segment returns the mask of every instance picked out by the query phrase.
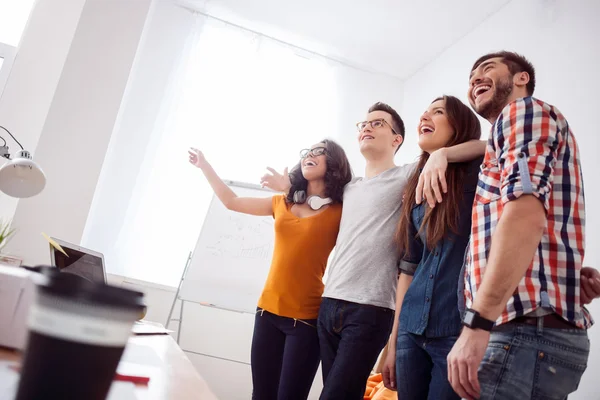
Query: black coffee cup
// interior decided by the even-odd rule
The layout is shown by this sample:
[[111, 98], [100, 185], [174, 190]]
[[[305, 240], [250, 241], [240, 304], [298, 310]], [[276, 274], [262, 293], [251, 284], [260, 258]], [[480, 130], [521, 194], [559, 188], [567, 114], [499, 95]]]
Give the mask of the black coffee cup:
[[30, 310], [28, 343], [25, 352], [16, 400], [47, 399], [73, 399], [102, 400], [106, 398], [133, 325], [143, 309], [142, 293], [108, 285], [90, 282], [76, 275], [60, 273], [55, 267], [42, 267], [29, 268], [35, 271], [34, 278], [37, 288], [36, 299]]

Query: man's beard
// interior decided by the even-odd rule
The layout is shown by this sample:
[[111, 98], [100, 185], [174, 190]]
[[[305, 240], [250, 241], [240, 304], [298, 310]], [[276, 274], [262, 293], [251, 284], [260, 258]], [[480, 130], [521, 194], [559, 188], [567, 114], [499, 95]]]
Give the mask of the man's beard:
[[505, 79], [495, 82], [495, 92], [493, 97], [487, 102], [475, 108], [475, 111], [482, 117], [488, 120], [497, 118], [503, 109], [507, 104], [513, 89], [512, 81], [512, 77], [508, 77]]

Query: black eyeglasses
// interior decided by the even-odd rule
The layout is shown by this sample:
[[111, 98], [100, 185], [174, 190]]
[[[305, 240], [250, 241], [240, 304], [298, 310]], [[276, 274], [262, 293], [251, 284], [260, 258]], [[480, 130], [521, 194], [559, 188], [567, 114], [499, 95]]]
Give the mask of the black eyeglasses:
[[311, 153], [313, 157], [316, 157], [327, 153], [327, 151], [325, 147], [314, 147], [316, 148], [308, 149], [304, 149], [300, 151], [300, 156], [302, 159], [307, 158]]
[[384, 119], [377, 119], [370, 121], [366, 121], [360, 122], [356, 124], [358, 131], [360, 132], [365, 129], [368, 125], [370, 125], [372, 129], [377, 129], [382, 127], [387, 124], [391, 129], [393, 133], [397, 135], [398, 134], [390, 124]]

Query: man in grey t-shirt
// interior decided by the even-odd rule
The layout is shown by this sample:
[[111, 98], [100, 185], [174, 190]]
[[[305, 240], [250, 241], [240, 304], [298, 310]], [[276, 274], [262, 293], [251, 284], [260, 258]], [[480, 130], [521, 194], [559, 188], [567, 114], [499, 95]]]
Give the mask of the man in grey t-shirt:
[[386, 104], [377, 103], [369, 109], [366, 121], [357, 124], [359, 131], [358, 138], [360, 149], [367, 162], [364, 178], [356, 178], [345, 187], [342, 217], [334, 257], [329, 267], [329, 272], [318, 319], [318, 329], [321, 351], [324, 388], [320, 399], [359, 399], [363, 396], [369, 374], [379, 354], [388, 340], [393, 323], [395, 303], [395, 293], [398, 277], [399, 250], [394, 241], [394, 234], [399, 220], [403, 191], [412, 170], [411, 166], [398, 167], [394, 163], [394, 156], [404, 140], [404, 123], [396, 111]]
[[336, 250], [330, 266], [329, 277], [323, 296], [327, 298], [341, 299], [361, 304], [366, 304], [393, 310], [395, 306], [395, 282], [398, 277], [398, 262], [399, 250], [394, 240], [395, 231], [398, 224], [404, 188], [413, 169], [413, 165], [395, 166], [372, 177], [356, 178], [345, 187], [342, 217], [336, 245]]

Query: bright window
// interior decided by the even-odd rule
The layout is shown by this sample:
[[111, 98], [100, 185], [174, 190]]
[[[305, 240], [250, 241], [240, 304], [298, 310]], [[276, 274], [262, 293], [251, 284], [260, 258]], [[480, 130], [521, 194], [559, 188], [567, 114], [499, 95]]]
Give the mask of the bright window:
[[[91, 236], [84, 236], [84, 244], [105, 252], [109, 272], [142, 280], [177, 286], [189, 252], [194, 248], [209, 203], [213, 193], [200, 171], [187, 163], [187, 148], [192, 146], [200, 148], [222, 178], [257, 184], [268, 165], [278, 169], [292, 165], [299, 159], [298, 152], [327, 137], [335, 138], [338, 132], [336, 75], [334, 67], [321, 59], [307, 58], [296, 50], [260, 36], [207, 18], [198, 28], [197, 36], [182, 64], [169, 82], [177, 94], [171, 104], [165, 104], [158, 116], [147, 116], [158, 120], [155, 126], [160, 126], [156, 146], [145, 153], [142, 164], [130, 167], [139, 169], [124, 218], [113, 221], [87, 221], [95, 227], [95, 236], [102, 223], [121, 225], [112, 245], [98, 248]], [[98, 185], [97, 194], [103, 190], [112, 190], [106, 185]], [[143, 98], [134, 101], [151, 101]]]
[[17, 48], [23, 32], [30, 14], [36, 0], [0, 0], [0, 42]]
[[1, 96], [16, 54], [17, 48], [34, 4], [35, 0], [0, 0], [0, 96]]

